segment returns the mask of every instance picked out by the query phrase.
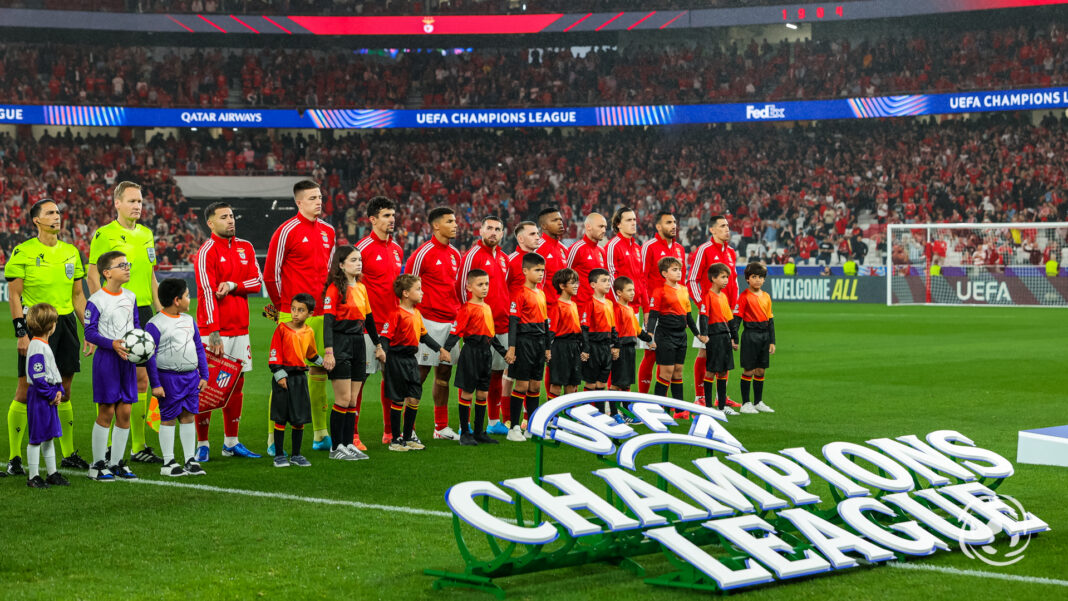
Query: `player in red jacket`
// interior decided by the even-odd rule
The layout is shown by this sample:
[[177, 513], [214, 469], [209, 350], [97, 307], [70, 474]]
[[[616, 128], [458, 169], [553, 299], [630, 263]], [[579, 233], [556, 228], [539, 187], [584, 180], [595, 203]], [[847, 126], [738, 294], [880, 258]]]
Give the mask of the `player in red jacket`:
[[[427, 221], [432, 229], [432, 238], [421, 245], [406, 262], [405, 273], [418, 277], [422, 280], [423, 299], [419, 307], [427, 333], [440, 346], [446, 342], [461, 305], [455, 285], [460, 272], [461, 254], [450, 242], [457, 236], [458, 226], [455, 213], [450, 207], [440, 206], [429, 211]], [[421, 343], [416, 357], [419, 367], [421, 381], [425, 381], [432, 368], [435, 374], [432, 386], [432, 396], [434, 403], [435, 428], [434, 439], [459, 440], [459, 435], [448, 426], [448, 392], [452, 368], [451, 363], [441, 361], [439, 351]], [[448, 350], [451, 355], [456, 351], [455, 347]]]
[[[643, 266], [641, 260], [641, 246], [635, 239], [637, 227], [636, 213], [629, 206], [618, 209], [613, 217], [612, 224], [617, 233], [609, 242], [606, 248], [606, 256], [607, 268], [613, 280], [619, 277], [628, 277], [633, 281], [635, 288], [633, 300], [629, 304], [635, 313], [648, 308], [648, 297], [645, 285], [647, 280], [643, 276]], [[613, 301], [619, 302], [618, 298], [613, 288]]]
[[[294, 184], [293, 195], [298, 211], [297, 215], [283, 223], [271, 237], [264, 269], [264, 285], [277, 313], [278, 323], [289, 321], [290, 317], [287, 311], [295, 295], [301, 293], [317, 295], [325, 288], [335, 244], [335, 229], [319, 217], [322, 213], [322, 194], [318, 183], [311, 180], [303, 180]], [[329, 451], [332, 444], [329, 438], [327, 417], [329, 408], [326, 393], [327, 372], [320, 366], [311, 366], [308, 380], [314, 438], [313, 449]], [[314, 314], [305, 321], [315, 334], [317, 348], [323, 348], [323, 314], [322, 303], [316, 303]], [[274, 425], [269, 421], [268, 444], [273, 446]], [[274, 455], [270, 447], [268, 453]]]
[[[664, 279], [658, 266], [661, 259], [669, 256], [677, 258], [683, 266], [683, 277], [685, 281], [685, 249], [676, 241], [677, 225], [675, 217], [669, 212], [662, 211], [657, 214], [655, 222], [656, 234], [642, 246], [641, 262], [643, 266], [645, 286], [649, 296], [664, 285]], [[648, 393], [652, 380], [652, 376], [656, 361], [656, 354], [655, 350], [645, 349], [639, 369], [638, 391], [644, 393]]]
[[556, 302], [557, 294], [551, 283], [556, 272], [567, 267], [567, 260], [568, 248], [560, 242], [564, 235], [565, 231], [564, 221], [559, 210], [555, 208], [548, 208], [541, 211], [538, 215], [538, 228], [542, 231], [541, 242], [535, 252], [543, 257], [546, 262], [544, 279], [541, 287], [545, 293], [547, 305], [551, 306]]
[[592, 287], [589, 281], [589, 273], [594, 269], [606, 269], [605, 251], [599, 245], [606, 235], [607, 222], [603, 215], [596, 213], [592, 213], [586, 217], [584, 224], [584, 236], [573, 244], [568, 251], [567, 266], [578, 274], [580, 284], [578, 293], [574, 299], [579, 308], [584, 306], [592, 299]]
[[[729, 268], [729, 282], [722, 292], [726, 297], [728, 305], [733, 307], [738, 294], [736, 263], [736, 251], [729, 245], [731, 233], [728, 221], [724, 216], [717, 215], [710, 218], [709, 223], [710, 240], [700, 245], [694, 254], [687, 281], [690, 296], [695, 304], [700, 304], [710, 286], [708, 275], [708, 269], [712, 264], [721, 263]], [[694, 364], [694, 382], [702, 382], [705, 376], [706, 360], [705, 345], [695, 338], [693, 344], [694, 348], [700, 349]], [[695, 386], [698, 403], [705, 401], [703, 388]], [[737, 403], [728, 400], [728, 406], [737, 407]]]
[[[467, 281], [470, 271], [476, 269], [484, 271], [489, 275], [489, 290], [484, 300], [489, 307], [493, 317], [495, 334], [502, 345], [507, 344], [509, 321], [509, 309], [511, 296], [509, 290], [509, 257], [500, 246], [503, 238], [503, 221], [494, 215], [483, 218], [480, 230], [480, 238], [462, 258], [462, 269], [456, 283], [460, 301], [465, 304], [468, 300]], [[494, 354], [492, 360], [491, 377], [487, 400], [491, 431], [498, 418], [502, 389], [502, 375], [507, 365], [503, 359], [503, 355]]]
[[[395, 203], [386, 197], [376, 196], [368, 202], [367, 213], [371, 226], [371, 232], [357, 243], [356, 247], [363, 259], [363, 276], [361, 280], [367, 289], [369, 302], [374, 316], [384, 323], [397, 308], [398, 301], [393, 289], [393, 283], [403, 271], [403, 248], [393, 239], [396, 209]], [[382, 366], [375, 356], [375, 347], [369, 336], [364, 334], [366, 369], [368, 375], [379, 372]], [[392, 439], [390, 419], [390, 404], [384, 393], [384, 380], [380, 384], [380, 396], [383, 412], [384, 431], [383, 444], [389, 444]], [[360, 451], [368, 450], [359, 438], [359, 415], [362, 408], [362, 387], [356, 402], [357, 413], [356, 430], [353, 443]]]
[[[231, 206], [224, 202], [215, 202], [205, 208], [204, 217], [213, 234], [196, 252], [194, 264], [197, 293], [197, 322], [201, 338], [207, 341], [207, 351], [216, 354], [225, 354], [241, 361], [243, 366], [227, 405], [223, 408], [224, 432], [223, 455], [256, 458], [262, 456], [251, 451], [240, 442], [238, 436], [243, 403], [243, 374], [253, 369], [249, 333], [248, 295], [259, 293], [261, 289], [261, 275], [252, 243], [236, 237], [235, 219]], [[196, 459], [201, 463], [209, 460], [209, 433], [211, 412], [205, 411], [197, 417], [198, 446]]]

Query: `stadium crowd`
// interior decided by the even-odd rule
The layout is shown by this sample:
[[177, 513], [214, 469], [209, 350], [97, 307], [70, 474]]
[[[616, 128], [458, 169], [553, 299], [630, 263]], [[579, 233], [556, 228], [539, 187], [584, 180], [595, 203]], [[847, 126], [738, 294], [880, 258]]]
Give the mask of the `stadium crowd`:
[[936, 46], [929, 35], [906, 37], [891, 35], [855, 40], [818, 40], [773, 44], [754, 40], [722, 46], [706, 43], [593, 50], [579, 57], [569, 50], [490, 49], [444, 55], [440, 52], [401, 53], [394, 58], [342, 50], [161, 48], [43, 44], [5, 44], [0, 54], [0, 103], [120, 104], [137, 106], [390, 108], [704, 103], [760, 99], [769, 101], [1000, 88], [1057, 86], [1068, 81], [1068, 55], [1063, 28], [1053, 25], [1039, 29], [1014, 28], [943, 32]]
[[[887, 223], [1049, 221], [1068, 219], [1068, 119], [1051, 117], [1033, 126], [1029, 114], [1002, 114], [967, 120], [858, 122], [830, 122], [787, 129], [765, 125], [654, 130], [544, 131], [402, 131], [317, 138], [287, 134], [271, 136], [264, 130], [224, 131], [225, 137], [213, 138], [205, 132], [185, 132], [179, 137], [158, 135], [144, 142], [107, 136], [18, 138], [0, 135], [0, 249], [5, 253], [32, 234], [23, 209], [42, 196], [56, 198], [67, 211], [62, 237], [87, 253], [89, 234], [111, 218], [105, 192], [113, 182], [128, 178], [146, 185], [144, 222], [155, 230], [164, 264], [188, 263], [205, 234], [172, 177], [176, 174], [308, 174], [323, 182], [325, 218], [339, 227], [339, 243], [351, 243], [366, 235], [365, 202], [374, 195], [387, 195], [398, 202], [397, 238], [408, 254], [431, 235], [423, 216], [435, 205], [451, 205], [461, 221], [477, 224], [485, 214], [501, 214], [508, 228], [546, 206], [560, 206], [572, 239], [580, 235], [578, 223], [592, 210], [610, 214], [620, 205], [634, 206], [640, 218], [639, 231], [653, 231], [651, 221], [658, 210], [669, 209], [680, 219], [680, 241], [691, 250], [704, 240], [703, 217], [713, 214], [730, 214], [740, 253], [747, 259], [752, 252], [769, 262], [815, 263], [826, 252], [836, 261], [881, 249], [880, 225]], [[473, 243], [474, 228], [462, 228], [455, 245], [465, 249]]]
[[724, 8], [777, 4], [779, 0], [657, 0], [647, 3], [630, 0], [380, 0], [373, 2], [366, 0], [79, 0], [4, 0], [0, 6], [60, 10], [85, 10], [114, 12], [171, 13], [203, 13], [293, 15], [334, 15], [357, 16], [387, 15], [510, 14], [626, 10], [652, 10]]

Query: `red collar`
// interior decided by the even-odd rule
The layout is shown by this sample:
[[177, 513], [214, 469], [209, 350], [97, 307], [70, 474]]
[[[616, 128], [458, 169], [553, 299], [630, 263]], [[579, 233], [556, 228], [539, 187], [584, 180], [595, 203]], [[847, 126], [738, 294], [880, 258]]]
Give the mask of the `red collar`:
[[236, 238], [236, 236], [228, 238], [225, 238], [214, 233], [211, 233], [211, 240], [217, 243], [226, 245], [228, 247], [232, 247], [233, 243]]
[[373, 228], [369, 235], [374, 241], [382, 243], [387, 243], [392, 242], [393, 238], [392, 235], [387, 236], [385, 239], [379, 238]]

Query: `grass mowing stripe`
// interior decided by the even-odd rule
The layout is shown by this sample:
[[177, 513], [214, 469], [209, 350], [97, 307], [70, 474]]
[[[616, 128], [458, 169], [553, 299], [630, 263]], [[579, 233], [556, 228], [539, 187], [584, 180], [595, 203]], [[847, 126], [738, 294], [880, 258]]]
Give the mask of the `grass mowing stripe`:
[[[361, 509], [367, 509], [434, 517], [451, 518], [452, 514], [448, 512], [407, 507], [365, 503], [356, 501], [299, 496], [290, 494], [212, 486], [169, 481], [136, 479], [134, 480], [115, 480], [119, 482], [137, 483], [168, 487], [181, 488], [200, 491], [245, 496], [277, 499], [319, 504], [345, 506]], [[83, 471], [60, 470], [72, 474], [84, 475]]]
[[1020, 582], [1068, 587], [1068, 580], [1059, 580], [1040, 577], [1005, 574], [975, 570], [965, 570], [949, 567], [911, 563], [888, 563], [887, 565], [893, 568], [911, 570], [936, 572], [962, 576], [993, 579]]

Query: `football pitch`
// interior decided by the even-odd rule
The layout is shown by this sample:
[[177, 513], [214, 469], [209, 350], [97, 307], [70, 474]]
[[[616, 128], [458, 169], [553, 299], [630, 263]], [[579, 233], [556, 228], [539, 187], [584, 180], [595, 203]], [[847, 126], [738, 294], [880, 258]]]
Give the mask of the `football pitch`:
[[[205, 477], [166, 479], [153, 466], [131, 465], [142, 479], [105, 485], [68, 472], [72, 486], [42, 491], [28, 489], [22, 477], [0, 479], [0, 599], [493, 599], [489, 594], [462, 589], [432, 590], [425, 568], [463, 571], [443, 493], [453, 484], [470, 480], [498, 481], [534, 474], [534, 443], [470, 447], [430, 439], [433, 429], [429, 383], [425, 387], [417, 431], [429, 447], [423, 452], [389, 453], [381, 443], [382, 425], [378, 376], [373, 376], [364, 397], [360, 431], [372, 459], [359, 462], [331, 461], [304, 442], [311, 469], [274, 469], [268, 459], [221, 458], [221, 415], [212, 422], [212, 457]], [[765, 400], [777, 413], [732, 417], [727, 427], [751, 452], [803, 446], [815, 454], [827, 443], [956, 430], [1014, 462], [1016, 471], [999, 489], [1049, 524], [1051, 531], [1032, 537], [1023, 560], [1009, 567], [992, 567], [955, 551], [910, 561], [905, 568], [872, 566], [745, 590], [744, 599], [1051, 599], [1068, 597], [1068, 503], [1068, 469], [1015, 464], [1017, 430], [1068, 424], [1064, 353], [1068, 314], [1057, 309], [943, 308], [781, 303], [775, 305], [778, 348], [766, 377]], [[698, 599], [706, 594], [651, 586], [633, 574], [607, 564], [590, 565], [500, 579], [510, 599]], [[254, 301], [251, 335], [256, 369], [248, 376], [241, 440], [255, 452], [266, 451], [268, 380], [266, 357], [273, 324], [259, 316], [263, 301]], [[90, 457], [90, 427], [95, 415], [90, 388], [91, 360], [85, 360], [74, 386], [76, 448]], [[547, 452], [546, 472], [586, 473], [605, 465], [586, 453], [566, 447]], [[15, 342], [6, 326], [0, 342], [0, 385], [9, 396], [15, 388]], [[665, 556], [658, 554], [636, 558], [650, 577], [671, 571]], [[737, 400], [739, 369], [731, 374], [730, 395]], [[698, 452], [672, 449], [674, 462]], [[687, 398], [692, 399], [692, 371], [686, 369]], [[2, 427], [0, 448], [6, 461], [7, 433]], [[454, 391], [450, 398], [451, 424], [456, 425]], [[148, 431], [149, 444], [159, 450], [156, 434]]]

